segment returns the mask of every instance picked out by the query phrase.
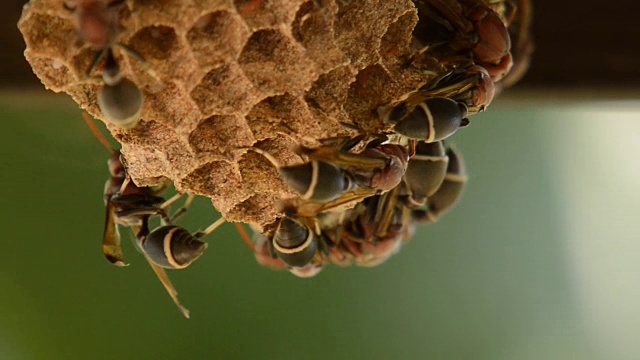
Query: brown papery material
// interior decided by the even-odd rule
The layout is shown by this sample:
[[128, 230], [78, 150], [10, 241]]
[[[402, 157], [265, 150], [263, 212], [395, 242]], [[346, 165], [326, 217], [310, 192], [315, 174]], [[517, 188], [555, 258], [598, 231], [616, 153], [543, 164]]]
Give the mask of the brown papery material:
[[[293, 152], [295, 145], [315, 146], [320, 139], [354, 133], [340, 122], [354, 124], [369, 132], [376, 133], [388, 129], [376, 113], [377, 108], [427, 83], [433, 77], [431, 72], [405, 65], [411, 52], [411, 33], [418, 19], [412, 0], [229, 0], [139, 1], [128, 1], [120, 11], [121, 30], [116, 41], [134, 49], [150, 64], [157, 77], [150, 76], [139, 61], [113, 47], [123, 75], [137, 83], [145, 96], [140, 123], [132, 129], [121, 129], [108, 124], [109, 130], [121, 144], [129, 173], [137, 185], [154, 185], [162, 176], [171, 179], [179, 189], [208, 197], [227, 220], [250, 223], [261, 228], [277, 219], [277, 201], [295, 196], [282, 182], [273, 166], [258, 154], [238, 149], [254, 146], [270, 152], [285, 166], [305, 161]], [[33, 0], [25, 6], [19, 25], [27, 45], [25, 54], [34, 71], [48, 89], [69, 94], [80, 106], [96, 118], [105, 121], [97, 105], [96, 92], [101, 84], [95, 81], [100, 66], [89, 77], [85, 74], [96, 51], [78, 41], [73, 22], [73, 13], [64, 8], [62, 0]]]

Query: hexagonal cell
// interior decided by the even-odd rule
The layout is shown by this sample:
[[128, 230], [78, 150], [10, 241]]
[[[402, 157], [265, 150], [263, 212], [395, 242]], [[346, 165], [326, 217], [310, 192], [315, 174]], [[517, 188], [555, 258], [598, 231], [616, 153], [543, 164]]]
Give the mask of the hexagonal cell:
[[226, 215], [226, 220], [233, 222], [245, 222], [253, 224], [253, 225], [264, 224], [266, 219], [269, 222], [274, 221], [279, 214], [277, 210], [274, 206], [267, 206], [264, 204], [274, 204], [278, 202], [279, 198], [277, 195], [268, 192], [266, 193], [259, 193], [251, 196], [247, 199], [239, 203], [230, 210]]
[[289, 23], [299, 5], [300, 1], [292, 0], [234, 0], [234, 5], [237, 12], [244, 20], [247, 26], [252, 30], [271, 28], [276, 27], [280, 24]]
[[231, 156], [233, 151], [238, 148], [251, 146], [256, 142], [253, 135], [243, 118], [235, 115], [214, 115], [200, 122], [196, 129], [192, 131], [189, 137], [189, 142], [196, 152], [204, 152], [217, 154]]
[[307, 50], [307, 56], [314, 60], [318, 64], [321, 71], [325, 71], [347, 63], [348, 59], [335, 43], [333, 27], [334, 25], [334, 16], [337, 11], [337, 6], [333, 2], [325, 1], [319, 7], [316, 3], [322, 1], [316, 0], [312, 0], [302, 4], [296, 15], [291, 27], [294, 38]]
[[305, 89], [318, 76], [317, 65], [308, 59], [303, 48], [282, 33], [276, 30], [262, 30], [254, 33], [248, 40], [238, 61], [244, 73], [253, 83], [255, 87], [268, 96], [281, 93], [288, 92], [295, 94]]
[[150, 26], [140, 29], [129, 41], [129, 46], [140, 54], [144, 54], [145, 60], [150, 61], [156, 60], [161, 61], [167, 60], [169, 58], [180, 50], [180, 45], [175, 31], [172, 27], [158, 25], [160, 26]]
[[[267, 98], [256, 104], [246, 116], [247, 123], [258, 140], [261, 140], [274, 137], [278, 133], [288, 135], [298, 133], [304, 133], [310, 136], [320, 133], [321, 129], [316, 123], [310, 121], [311, 115], [308, 110], [304, 101], [289, 94], [285, 94]], [[303, 118], [305, 122], [301, 122]]]
[[[265, 152], [269, 153], [278, 161], [281, 166], [289, 166], [303, 163], [305, 161], [304, 157], [296, 152], [296, 148], [300, 145], [296, 140], [286, 136], [276, 136], [258, 142], [252, 147], [261, 149]], [[275, 171], [277, 181], [282, 186], [275, 186], [274, 189], [286, 189], [286, 193], [293, 194], [293, 192], [289, 189], [284, 184], [278, 177]], [[274, 165], [269, 162], [265, 157], [261, 156], [255, 159], [259, 162], [273, 169], [274, 169]], [[242, 156], [245, 158], [251, 157], [247, 153]]]
[[186, 13], [190, 7], [185, 3], [188, 1], [162, 0], [135, 0], [131, 11], [135, 13], [146, 14], [142, 19], [144, 23], [143, 26], [154, 24], [170, 24], [175, 25], [181, 22], [179, 19], [185, 19]]
[[123, 129], [115, 127], [112, 131], [115, 138], [120, 142], [131, 146], [135, 145], [151, 149], [164, 150], [170, 143], [174, 142], [177, 137], [175, 131], [169, 127], [161, 123], [154, 121], [150, 121], [143, 119], [138, 124], [138, 125], [130, 129]]
[[185, 84], [190, 84], [196, 81], [201, 75], [200, 69], [197, 63], [188, 50], [188, 47], [184, 45], [180, 36], [178, 36], [174, 28], [162, 25], [153, 25], [142, 28], [132, 36], [127, 44], [129, 48], [137, 53], [144, 58], [144, 62], [131, 56], [126, 56], [127, 61], [132, 64], [132, 70], [136, 75], [136, 80], [149, 79], [150, 72], [144, 70], [144, 66], [149, 66], [157, 74], [161, 74], [165, 76], [170, 76], [170, 80], [179, 81]]
[[166, 83], [162, 90], [156, 93], [150, 93], [146, 95], [144, 106], [144, 118], [147, 120], [154, 120], [167, 123], [178, 132], [187, 132], [194, 128], [202, 115], [199, 109], [185, 91], [174, 83]]
[[79, 39], [74, 26], [71, 21], [47, 14], [32, 12], [29, 16], [23, 17], [18, 25], [23, 35], [29, 51], [37, 54], [34, 56], [65, 59], [69, 56], [69, 51], [75, 51], [75, 42]]
[[349, 90], [349, 84], [353, 83], [356, 79], [355, 73], [350, 66], [342, 66], [327, 73], [320, 75], [307, 92], [304, 98], [310, 107], [321, 109], [326, 112], [333, 112], [338, 109], [342, 108], [342, 104], [346, 101]]
[[190, 95], [205, 116], [210, 116], [216, 114], [229, 114], [244, 113], [250, 109], [252, 105], [258, 101], [256, 90], [237, 65], [232, 64], [219, 67], [209, 71], [192, 91]]
[[389, 25], [386, 32], [382, 38], [380, 50], [380, 53], [383, 59], [389, 59], [397, 57], [410, 51], [411, 36], [412, 32], [418, 21], [417, 13], [414, 10], [405, 14]]
[[[89, 47], [85, 47], [81, 49], [72, 57], [71, 62], [72, 69], [76, 75], [78, 79], [82, 79], [87, 77], [87, 72], [92, 64], [95, 58], [99, 51]], [[97, 64], [93, 70], [89, 75], [94, 76], [100, 76], [102, 64]]]
[[356, 80], [350, 87], [347, 100], [344, 106], [354, 123], [369, 131], [379, 131], [383, 128], [382, 124], [377, 115], [377, 108], [390, 100], [389, 85], [395, 81], [386, 70], [380, 65], [376, 64], [367, 67], [360, 71], [356, 76]]
[[341, 48], [347, 55], [356, 69], [361, 69], [370, 64], [378, 62], [380, 58], [380, 42], [389, 24], [393, 22], [406, 12], [406, 3], [395, 1], [377, 1], [374, 5], [367, 1], [337, 1], [339, 9], [336, 19], [335, 32]]
[[266, 181], [266, 179], [272, 179], [274, 180], [278, 178], [278, 172], [276, 168], [261, 155], [251, 151], [244, 153], [238, 162], [242, 180], [242, 187], [249, 189], [253, 192], [265, 192], [272, 191], [275, 184], [282, 192], [288, 191], [282, 182]]
[[224, 161], [212, 161], [201, 166], [179, 181], [181, 187], [190, 189], [190, 191], [196, 194], [211, 197], [213, 206], [224, 215], [237, 204], [250, 196], [238, 187], [241, 182], [240, 175], [233, 164], [228, 163]]
[[124, 161], [127, 165], [127, 172], [132, 178], [137, 185], [142, 186], [158, 185], [158, 179], [164, 177], [167, 173], [167, 168], [168, 163], [163, 153], [155, 149], [144, 147], [135, 147], [135, 149], [125, 143], [121, 149]]
[[201, 67], [219, 66], [225, 62], [229, 62], [236, 59], [249, 35], [249, 32], [236, 15], [226, 11], [217, 11], [202, 16], [187, 33], [187, 38], [194, 56]]

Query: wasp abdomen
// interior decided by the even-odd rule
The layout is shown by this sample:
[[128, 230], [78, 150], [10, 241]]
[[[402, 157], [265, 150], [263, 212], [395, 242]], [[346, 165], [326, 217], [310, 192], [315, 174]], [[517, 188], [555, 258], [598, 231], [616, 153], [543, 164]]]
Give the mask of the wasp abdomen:
[[343, 171], [334, 165], [324, 161], [312, 161], [305, 164], [287, 167], [283, 167], [279, 169], [282, 178], [292, 189], [300, 194], [303, 199], [318, 202], [325, 202], [330, 201], [336, 198], [349, 187], [349, 183]]
[[409, 161], [404, 177], [405, 181], [409, 187], [413, 200], [419, 202], [423, 201], [436, 192], [443, 182], [447, 171], [448, 160], [442, 142], [425, 143], [421, 141], [416, 146], [416, 153]]
[[465, 167], [462, 159], [453, 149], [448, 149], [447, 154], [449, 161], [446, 174], [443, 182], [436, 192], [427, 198], [427, 209], [414, 210], [412, 213], [414, 219], [419, 222], [430, 222], [435, 221], [437, 217], [448, 211], [456, 204], [463, 192], [465, 184], [467, 179]]
[[403, 118], [395, 120], [391, 118], [394, 114], [393, 110], [389, 115], [388, 122], [395, 123], [394, 131], [399, 134], [414, 139], [422, 140], [426, 142], [431, 142], [443, 140], [453, 134], [459, 128], [467, 123], [463, 120], [467, 113], [467, 108], [465, 104], [457, 102], [448, 98], [434, 97], [436, 98], [430, 98], [419, 104], [408, 114]]
[[115, 125], [122, 128], [129, 128], [136, 125], [142, 108], [143, 97], [142, 93], [135, 83], [126, 78], [122, 78], [119, 82], [114, 85], [105, 85], [98, 90], [97, 98], [99, 108], [108, 120]]
[[303, 267], [310, 263], [316, 252], [317, 248], [315, 236], [309, 228], [302, 224], [290, 218], [284, 218], [280, 223], [273, 237], [273, 243], [274, 249], [278, 257], [289, 266], [296, 267]]
[[180, 227], [171, 225], [167, 225], [159, 228], [153, 231], [143, 240], [141, 245], [142, 249], [145, 253], [155, 264], [164, 268], [180, 269], [188, 266], [202, 254], [206, 248], [207, 244], [197, 239], [186, 230]]

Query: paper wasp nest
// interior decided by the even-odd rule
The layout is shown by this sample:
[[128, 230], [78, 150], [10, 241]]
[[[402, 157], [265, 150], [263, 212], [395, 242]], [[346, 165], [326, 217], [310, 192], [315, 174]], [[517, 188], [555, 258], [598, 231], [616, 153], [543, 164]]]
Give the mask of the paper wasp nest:
[[[145, 96], [140, 123], [130, 130], [108, 125], [109, 130], [121, 144], [129, 174], [138, 185], [155, 185], [162, 176], [172, 180], [178, 189], [211, 198], [214, 206], [228, 221], [239, 221], [263, 226], [276, 220], [278, 200], [296, 195], [281, 182], [275, 168], [261, 156], [238, 148], [256, 146], [272, 154], [286, 166], [304, 161], [291, 150], [297, 145], [316, 146], [319, 139], [354, 133], [341, 123], [354, 124], [369, 132], [378, 133], [386, 129], [376, 112], [377, 108], [427, 83], [434, 75], [426, 65], [421, 68], [404, 66], [410, 53], [412, 31], [419, 19], [412, 0], [137, 0], [128, 2], [119, 10], [121, 27], [117, 40], [139, 53], [157, 76], [153, 78], [139, 61], [116, 48], [114, 52], [124, 76], [138, 85]], [[27, 45], [25, 55], [44, 85], [55, 92], [65, 92], [94, 117], [105, 120], [97, 105], [96, 92], [101, 85], [93, 79], [99, 74], [99, 67], [88, 77], [86, 72], [96, 51], [78, 41], [71, 12], [63, 6], [63, 0], [32, 0], [25, 8], [19, 25]]]

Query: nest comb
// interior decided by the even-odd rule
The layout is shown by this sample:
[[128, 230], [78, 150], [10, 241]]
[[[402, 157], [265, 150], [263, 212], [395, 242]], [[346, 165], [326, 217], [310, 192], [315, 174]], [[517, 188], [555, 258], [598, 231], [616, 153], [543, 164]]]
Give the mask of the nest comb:
[[[163, 177], [170, 179], [178, 189], [208, 197], [227, 220], [249, 223], [261, 228], [277, 219], [277, 201], [295, 196], [279, 179], [275, 168], [259, 155], [236, 149], [255, 146], [271, 153], [283, 164], [290, 165], [304, 161], [291, 150], [296, 145], [314, 146], [321, 139], [352, 133], [342, 123], [354, 124], [368, 132], [375, 133], [386, 130], [375, 111], [378, 107], [420, 87], [433, 77], [433, 72], [405, 65], [412, 51], [412, 31], [419, 19], [412, 0], [152, 0], [135, 0], [120, 9], [120, 31], [116, 40], [139, 53], [158, 76], [152, 78], [136, 59], [114, 50], [124, 75], [139, 86], [145, 97], [140, 123], [132, 129], [121, 129], [107, 123], [108, 130], [121, 143], [129, 174], [137, 185], [155, 185]], [[71, 12], [63, 6], [63, 0], [33, 0], [25, 5], [19, 25], [27, 45], [25, 55], [37, 76], [48, 89], [69, 94], [85, 111], [104, 121], [97, 104], [96, 93], [99, 85], [85, 74], [96, 51], [78, 41]]]

